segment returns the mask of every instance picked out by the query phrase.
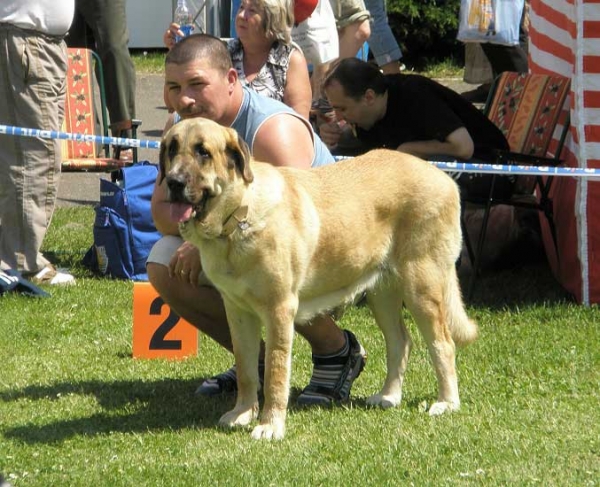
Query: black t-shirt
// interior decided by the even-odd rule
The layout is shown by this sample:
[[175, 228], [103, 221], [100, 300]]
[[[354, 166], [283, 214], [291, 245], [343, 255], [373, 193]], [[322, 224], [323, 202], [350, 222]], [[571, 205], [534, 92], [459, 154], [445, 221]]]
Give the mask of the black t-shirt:
[[356, 127], [357, 136], [367, 149], [382, 148], [396, 149], [402, 143], [420, 140], [435, 140], [444, 141], [449, 134], [461, 127], [466, 127], [474, 143], [474, 158], [488, 159], [494, 149], [509, 150], [508, 143], [500, 130], [478, 109], [453, 90], [423, 76], [398, 74], [386, 76], [388, 87], [388, 98], [386, 114], [369, 131]]

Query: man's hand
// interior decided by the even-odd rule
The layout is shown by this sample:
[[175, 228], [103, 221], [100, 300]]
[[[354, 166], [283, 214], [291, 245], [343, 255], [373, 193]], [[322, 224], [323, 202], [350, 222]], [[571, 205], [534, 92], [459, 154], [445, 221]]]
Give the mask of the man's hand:
[[332, 121], [319, 125], [319, 134], [322, 140], [329, 149], [334, 148], [338, 144], [342, 134], [344, 130], [337, 121]]
[[176, 44], [176, 40], [178, 36], [180, 37], [184, 37], [184, 33], [180, 29], [179, 24], [175, 23], [171, 23], [168, 28], [163, 35], [163, 42], [166, 47], [170, 50]]
[[184, 242], [177, 250], [172, 257], [169, 263], [169, 275], [171, 278], [175, 278], [187, 283], [190, 283], [194, 286], [198, 286], [200, 273], [202, 269], [201, 266], [199, 249], [194, 245], [189, 242]]

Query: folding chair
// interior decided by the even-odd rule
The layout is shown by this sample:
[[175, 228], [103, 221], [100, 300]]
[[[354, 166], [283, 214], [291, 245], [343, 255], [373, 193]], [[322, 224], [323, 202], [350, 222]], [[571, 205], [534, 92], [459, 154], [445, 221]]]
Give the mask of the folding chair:
[[[552, 75], [505, 72], [498, 77], [492, 86], [484, 111], [490, 120], [502, 131], [509, 143], [510, 151], [499, 151], [495, 159], [487, 162], [491, 164], [539, 166], [556, 166], [561, 163], [560, 156], [569, 128], [569, 107], [566, 101], [570, 90], [570, 79], [560, 76]], [[550, 189], [553, 178], [548, 176], [517, 176], [511, 194], [499, 196], [495, 194], [495, 189], [507, 176], [493, 175], [487, 197], [473, 197], [463, 195], [463, 216], [461, 220], [466, 246], [473, 269], [468, 288], [467, 298], [472, 296], [476, 279], [480, 271], [481, 258], [485, 243], [488, 222], [492, 206], [503, 205], [536, 210], [543, 213], [547, 219], [555, 247], [557, 249], [557, 240], [553, 214], [553, 204], [550, 195]], [[464, 203], [484, 207], [484, 214], [476, 246], [474, 250], [466, 229], [464, 214]]]
[[[96, 53], [89, 49], [81, 48], [68, 48], [67, 86], [65, 108], [65, 119], [62, 127], [63, 132], [91, 135], [109, 136], [109, 129], [122, 136], [130, 130], [133, 138], [137, 138], [137, 127], [142, 123], [138, 120], [130, 120], [109, 125], [102, 64]], [[127, 165], [119, 158], [121, 147], [116, 147], [113, 158], [111, 157], [109, 144], [101, 145], [94, 141], [82, 142], [63, 140], [61, 144], [62, 152], [62, 171], [108, 171]], [[137, 148], [133, 148], [133, 162], [137, 162]]]

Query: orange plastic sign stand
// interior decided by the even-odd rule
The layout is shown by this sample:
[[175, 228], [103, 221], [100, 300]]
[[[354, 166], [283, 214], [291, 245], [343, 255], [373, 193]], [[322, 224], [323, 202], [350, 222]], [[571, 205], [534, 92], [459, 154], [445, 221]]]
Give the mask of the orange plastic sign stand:
[[173, 311], [169, 307], [158, 294], [151, 284], [146, 282], [135, 282], [133, 290], [133, 358], [157, 358], [182, 359], [198, 353], [198, 330], [180, 317]]

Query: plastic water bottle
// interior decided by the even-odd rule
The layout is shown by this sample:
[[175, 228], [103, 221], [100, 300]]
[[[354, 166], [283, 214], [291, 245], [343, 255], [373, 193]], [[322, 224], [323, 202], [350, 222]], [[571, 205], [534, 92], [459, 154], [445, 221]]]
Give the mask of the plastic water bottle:
[[[193, 17], [191, 12], [187, 5], [185, 0], [178, 0], [176, 9], [174, 13], [174, 22], [180, 25], [180, 30], [184, 33], [184, 37], [188, 36], [192, 33], [194, 28], [193, 23]], [[178, 42], [183, 38], [180, 36], [176, 36], [176, 42]]]

